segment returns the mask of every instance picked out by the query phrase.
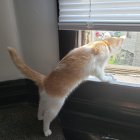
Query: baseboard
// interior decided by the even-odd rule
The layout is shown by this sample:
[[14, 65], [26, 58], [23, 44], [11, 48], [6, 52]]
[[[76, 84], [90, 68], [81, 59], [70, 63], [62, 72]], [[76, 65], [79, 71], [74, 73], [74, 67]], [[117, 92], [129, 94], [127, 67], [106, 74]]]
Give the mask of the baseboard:
[[30, 80], [26, 79], [19, 79], [15, 80], [12, 80], [8, 81], [0, 82], [0, 107], [1, 105], [5, 105], [21, 102], [37, 102], [38, 100], [38, 89], [36, 85]]

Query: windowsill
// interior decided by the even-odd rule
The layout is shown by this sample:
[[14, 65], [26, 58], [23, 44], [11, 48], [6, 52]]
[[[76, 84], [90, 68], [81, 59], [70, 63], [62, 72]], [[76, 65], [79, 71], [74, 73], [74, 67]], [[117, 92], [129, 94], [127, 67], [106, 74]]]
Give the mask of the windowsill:
[[[132, 76], [120, 75], [116, 74], [114, 75], [113, 75], [116, 80], [117, 81], [111, 81], [110, 84], [115, 84], [127, 86], [140, 87], [140, 77], [136, 77]], [[89, 76], [87, 80], [90, 81], [102, 82], [99, 80], [99, 79], [93, 76]], [[137, 80], [138, 81], [135, 80], [136, 78]]]

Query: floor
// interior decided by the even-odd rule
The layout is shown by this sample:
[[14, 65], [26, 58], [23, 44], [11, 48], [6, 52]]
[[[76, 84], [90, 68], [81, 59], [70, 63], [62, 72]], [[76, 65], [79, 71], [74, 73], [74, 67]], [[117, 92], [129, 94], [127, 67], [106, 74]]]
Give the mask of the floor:
[[51, 128], [53, 132], [53, 133], [51, 136], [47, 137], [44, 136], [42, 128], [43, 123], [42, 121], [38, 121], [36, 115], [37, 117], [37, 107], [35, 106], [24, 103], [25, 104], [19, 104], [2, 107], [0, 109], [0, 140], [64, 140], [63, 132], [62, 131], [58, 120], [56, 120], [52, 123]]

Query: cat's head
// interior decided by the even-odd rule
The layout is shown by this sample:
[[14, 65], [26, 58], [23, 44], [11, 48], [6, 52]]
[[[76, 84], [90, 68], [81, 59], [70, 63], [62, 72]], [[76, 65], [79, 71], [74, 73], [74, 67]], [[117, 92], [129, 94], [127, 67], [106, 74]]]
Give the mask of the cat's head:
[[121, 50], [123, 43], [126, 38], [125, 34], [124, 36], [116, 37], [110, 37], [105, 39], [105, 40], [110, 48], [111, 52], [111, 54], [113, 54], [117, 53]]

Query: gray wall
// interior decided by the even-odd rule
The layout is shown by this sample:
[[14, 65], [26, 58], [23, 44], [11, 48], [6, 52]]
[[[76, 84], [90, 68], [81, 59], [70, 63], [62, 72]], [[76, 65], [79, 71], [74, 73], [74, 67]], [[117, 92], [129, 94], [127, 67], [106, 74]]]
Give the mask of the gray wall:
[[17, 17], [22, 47], [24, 58], [28, 65], [37, 70], [46, 74], [49, 72], [55, 67], [59, 57], [58, 37], [57, 24], [57, 15], [56, 0], [14, 0]]
[[14, 79], [22, 77], [19, 72], [12, 63], [9, 56], [8, 57], [7, 49], [6, 51], [7, 46], [11, 46], [16, 47], [20, 52], [20, 44], [18, 32], [16, 20], [13, 4], [13, 1], [11, 0], [0, 0], [0, 81], [2, 81]]
[[[56, 0], [1, 0], [0, 3], [0, 20], [0, 34], [0, 47], [0, 57], [2, 56], [3, 59], [0, 59], [0, 81], [15, 79], [22, 77], [16, 69], [14, 65], [12, 63], [9, 57], [7, 52], [5, 50], [6, 46], [12, 46], [17, 47], [24, 59], [27, 64], [36, 70], [41, 72], [45, 74], [48, 74], [56, 65], [58, 61], [59, 57], [58, 36], [57, 25]], [[2, 33], [1, 30], [5, 30]]]

